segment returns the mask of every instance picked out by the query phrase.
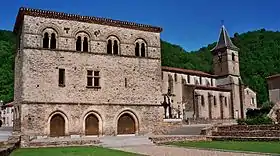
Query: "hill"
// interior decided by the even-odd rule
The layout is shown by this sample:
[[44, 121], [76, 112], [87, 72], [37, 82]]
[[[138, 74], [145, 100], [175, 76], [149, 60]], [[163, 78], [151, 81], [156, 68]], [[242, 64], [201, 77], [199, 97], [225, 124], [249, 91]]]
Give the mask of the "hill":
[[[240, 35], [236, 33], [232, 39], [235, 45], [240, 48], [239, 54], [240, 58], [240, 70], [244, 83], [248, 85], [258, 93], [258, 103], [265, 103], [268, 99], [267, 86], [265, 77], [273, 74], [280, 73], [280, 32], [267, 31], [264, 29], [248, 32]], [[162, 65], [181, 68], [200, 70], [210, 73], [212, 73], [212, 55], [210, 51], [215, 45], [215, 43], [210, 44], [206, 47], [201, 48], [197, 51], [189, 52], [189, 53], [179, 46], [163, 41], [162, 41]], [[15, 48], [15, 37], [13, 33], [9, 31], [0, 30], [0, 79], [0, 99], [6, 102], [12, 101], [13, 97], [13, 64]]]

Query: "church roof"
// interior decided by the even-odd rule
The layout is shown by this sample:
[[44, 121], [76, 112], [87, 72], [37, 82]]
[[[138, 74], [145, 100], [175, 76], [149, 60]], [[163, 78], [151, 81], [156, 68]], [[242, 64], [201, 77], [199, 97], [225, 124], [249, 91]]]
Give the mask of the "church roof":
[[219, 37], [219, 38], [216, 45], [211, 51], [214, 52], [218, 50], [226, 48], [226, 49], [239, 50], [239, 48], [234, 45], [231, 40], [226, 29], [224, 25], [223, 24], [220, 32]]
[[178, 73], [187, 74], [200, 76], [209, 77], [215, 78], [218, 76], [210, 74], [202, 71], [194, 70], [184, 69], [180, 68], [176, 68], [172, 67], [162, 66], [162, 70], [165, 71], [175, 72]]
[[158, 32], [158, 33], [162, 31], [162, 28], [154, 26], [144, 24], [140, 24], [132, 22], [123, 21], [97, 17], [89, 16], [84, 16], [75, 14], [71, 14], [60, 12], [46, 10], [36, 9], [21, 7], [19, 10], [14, 28], [14, 32], [18, 32], [17, 31], [22, 23], [24, 16], [25, 15], [37, 17], [51, 18], [55, 19], [68, 20], [72, 20], [82, 22], [93, 23], [97, 24], [114, 26], [140, 30], [154, 32]]

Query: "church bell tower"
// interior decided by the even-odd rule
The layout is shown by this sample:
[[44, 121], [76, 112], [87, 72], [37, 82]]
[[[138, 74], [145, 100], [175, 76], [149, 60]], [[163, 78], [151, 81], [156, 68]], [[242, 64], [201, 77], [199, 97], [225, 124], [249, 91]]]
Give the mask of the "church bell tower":
[[239, 67], [239, 59], [238, 54], [239, 48], [234, 45], [231, 40], [224, 25], [222, 25], [220, 32], [218, 41], [216, 45], [211, 51], [213, 55], [213, 66], [214, 74], [218, 76], [217, 81], [217, 86], [224, 88], [230, 89], [231, 91], [231, 100], [230, 113], [232, 117], [233, 118], [237, 119], [238, 118], [244, 118], [243, 101], [244, 91], [241, 78], [240, 76]]

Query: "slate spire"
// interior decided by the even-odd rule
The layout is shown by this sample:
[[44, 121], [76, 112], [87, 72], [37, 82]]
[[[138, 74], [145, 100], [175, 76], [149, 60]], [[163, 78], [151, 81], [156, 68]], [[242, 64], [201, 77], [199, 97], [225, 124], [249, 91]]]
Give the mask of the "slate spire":
[[220, 33], [219, 38], [216, 45], [211, 51], [213, 52], [217, 51], [221, 49], [228, 49], [237, 50], [238, 52], [239, 48], [234, 45], [231, 40], [224, 25], [222, 25]]

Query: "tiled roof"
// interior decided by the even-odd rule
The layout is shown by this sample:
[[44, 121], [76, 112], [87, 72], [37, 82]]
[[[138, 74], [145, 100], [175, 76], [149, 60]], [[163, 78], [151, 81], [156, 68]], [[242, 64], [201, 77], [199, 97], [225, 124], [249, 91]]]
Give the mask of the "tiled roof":
[[214, 78], [218, 76], [214, 75], [204, 72], [196, 70], [191, 70], [187, 69], [177, 68], [172, 67], [162, 66], [162, 70], [164, 71], [168, 71], [173, 72], [187, 74], [201, 76], [208, 77], [212, 77]]
[[18, 32], [17, 31], [21, 24], [23, 20], [24, 15], [26, 15], [38, 17], [52, 18], [57, 19], [68, 20], [72, 20], [82, 22], [93, 23], [97, 24], [114, 26], [140, 30], [146, 31], [157, 32], [161, 32], [162, 28], [149, 25], [135, 23], [131, 22], [116, 20], [106, 18], [102, 18], [89, 16], [85, 16], [74, 14], [70, 14], [61, 12], [51, 11], [38, 9], [34, 9], [22, 7], [19, 10], [14, 28], [14, 32]]
[[274, 74], [276, 75], [272, 75], [268, 77], [266, 77], [266, 79], [270, 79], [279, 78], [280, 76], [280, 74]]
[[234, 45], [231, 40], [226, 29], [224, 25], [223, 25], [221, 29], [218, 41], [216, 45], [211, 51], [214, 52], [218, 50], [226, 48], [229, 49], [235, 50], [239, 50], [239, 48]]
[[185, 86], [194, 87], [196, 89], [207, 90], [222, 91], [228, 92], [232, 90], [224, 88], [210, 86], [196, 85], [187, 85]]

